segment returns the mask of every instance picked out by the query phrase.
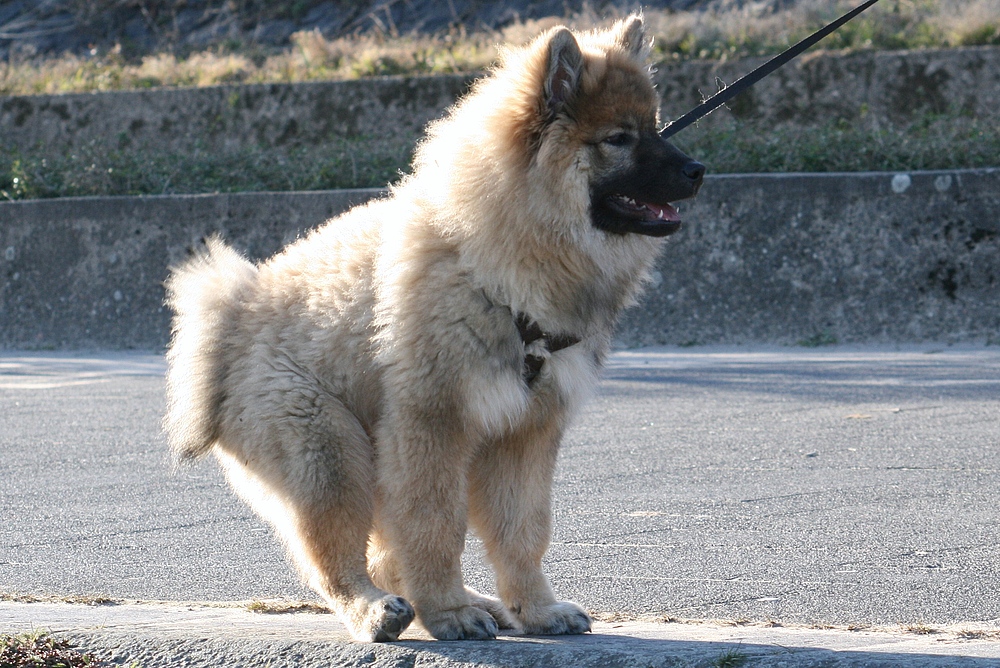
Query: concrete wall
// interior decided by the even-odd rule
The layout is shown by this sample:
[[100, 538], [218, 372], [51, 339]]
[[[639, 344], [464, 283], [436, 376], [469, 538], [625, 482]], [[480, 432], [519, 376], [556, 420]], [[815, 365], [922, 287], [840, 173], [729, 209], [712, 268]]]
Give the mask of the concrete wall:
[[[412, 139], [429, 120], [436, 117], [468, 87], [471, 76], [436, 76], [432, 77], [391, 77], [341, 82], [223, 86], [192, 89], [170, 89], [83, 94], [0, 97], [0, 144], [56, 153], [90, 143], [111, 148], [144, 147], [165, 151], [211, 150], [255, 143], [266, 147], [320, 142], [335, 137], [398, 135]], [[873, 123], [903, 120], [918, 112], [958, 110], [984, 118], [1000, 116], [1000, 47], [972, 48], [902, 52], [816, 53], [797, 59], [732, 102], [730, 111], [720, 110], [703, 122], [718, 123], [734, 116], [781, 122], [809, 123], [843, 118]], [[715, 78], [731, 83], [761, 62], [762, 58], [737, 61], [664, 62], [657, 66], [656, 78], [663, 101], [664, 118], [676, 118], [716, 91]]]
[[443, 76], [435, 77], [384, 77], [354, 81], [220, 86], [183, 89], [169, 89], [54, 95], [0, 97], [0, 143], [22, 149], [56, 152], [92, 143], [117, 148], [150, 148], [162, 151], [173, 151], [229, 149], [247, 145], [292, 146], [319, 142], [333, 138], [396, 135], [412, 140], [424, 126], [466, 90], [471, 76]]
[[659, 264], [659, 280], [638, 309], [632, 310], [624, 320], [620, 338], [629, 344], [738, 342], [793, 342], [831, 337], [839, 341], [1000, 341], [1000, 169], [910, 173], [727, 175], [712, 177], [694, 204], [681, 212], [690, 224], [673, 238]]
[[201, 238], [218, 231], [251, 257], [265, 258], [306, 230], [381, 191], [321, 191], [302, 193], [252, 193], [220, 195], [73, 198], [0, 202], [0, 346], [8, 348], [162, 348], [168, 340], [170, 314], [163, 306], [163, 282], [170, 266], [182, 261]]
[[[645, 298], [623, 321], [619, 338], [622, 344], [742, 342], [792, 343], [817, 336], [845, 341], [1000, 341], [1000, 169], [900, 174], [731, 175], [709, 177], [699, 198], [681, 209], [688, 225], [670, 240]], [[220, 230], [235, 245], [255, 258], [264, 258], [307, 229], [379, 191], [337, 191], [121, 198], [84, 198], [0, 203], [0, 346], [8, 348], [162, 348], [168, 339], [169, 315], [161, 304], [168, 266], [179, 261], [204, 235]]]

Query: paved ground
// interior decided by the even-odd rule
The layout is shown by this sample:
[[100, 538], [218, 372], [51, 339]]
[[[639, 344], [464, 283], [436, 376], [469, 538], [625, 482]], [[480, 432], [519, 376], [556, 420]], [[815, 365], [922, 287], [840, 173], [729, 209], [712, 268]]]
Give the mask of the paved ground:
[[[565, 666], [563, 651], [631, 651], [628, 636], [658, 657], [656, 665], [693, 664], [747, 643], [827, 648], [852, 665], [874, 665], [865, 651], [892, 665], [914, 665], [917, 656], [936, 665], [1000, 665], [1000, 644], [989, 640], [1000, 627], [999, 548], [1000, 348], [924, 346], [804, 349], [774, 348], [651, 349], [615, 354], [598, 393], [567, 436], [556, 488], [556, 531], [546, 564], [557, 592], [611, 618], [629, 621], [620, 631], [607, 626], [588, 640], [552, 643], [507, 639], [523, 652], [534, 646]], [[0, 357], [0, 588], [9, 598], [27, 595], [103, 597], [142, 600], [211, 602], [269, 598], [312, 599], [296, 581], [268, 530], [229, 494], [212, 462], [171, 473], [159, 425], [163, 401], [162, 358], [138, 354], [5, 354]], [[87, 607], [5, 603], [0, 610], [0, 628], [29, 624], [81, 630], [89, 624], [66, 610], [130, 616], [155, 629], [147, 606]], [[666, 617], [780, 622], [781, 627], [660, 624], [641, 631], [629, 623]], [[470, 584], [490, 591], [490, 580], [474, 537], [470, 542], [465, 566]], [[859, 633], [816, 632], [809, 625], [876, 627], [895, 631], [892, 641], [861, 641]], [[228, 608], [239, 619], [301, 620], [335, 629], [327, 615], [259, 616]], [[502, 660], [498, 648], [482, 656], [433, 650], [442, 661]], [[191, 639], [212, 637], [216, 624], [190, 622]], [[138, 628], [118, 625], [101, 633], [141, 639]], [[985, 663], [933, 658], [938, 654], [992, 657]], [[304, 640], [314, 652], [332, 651], [319, 634]], [[950, 628], [950, 633], [922, 637], [913, 631]], [[408, 662], [381, 648], [373, 658]], [[798, 653], [791, 665], [811, 665]]]

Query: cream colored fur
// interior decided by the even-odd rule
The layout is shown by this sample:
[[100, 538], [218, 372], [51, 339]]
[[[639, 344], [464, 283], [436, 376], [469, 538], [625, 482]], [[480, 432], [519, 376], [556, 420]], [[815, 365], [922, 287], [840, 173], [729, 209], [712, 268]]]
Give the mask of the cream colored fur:
[[[579, 633], [590, 629], [590, 617], [577, 604], [557, 601], [540, 566], [549, 541], [551, 483], [560, 440], [572, 414], [593, 387], [620, 311], [632, 302], [661, 244], [657, 238], [601, 233], [589, 221], [589, 185], [594, 175], [594, 143], [627, 113], [655, 119], [656, 101], [645, 62], [647, 45], [640, 18], [633, 17], [605, 32], [573, 35], [560, 28], [507, 55], [503, 64], [430, 129], [415, 158], [414, 171], [385, 198], [336, 218], [256, 267], [216, 240], [168, 280], [168, 302], [176, 313], [169, 359], [167, 432], [178, 457], [191, 459], [213, 448], [236, 492], [274, 526], [304, 578], [338, 612], [357, 640], [395, 640], [414, 616], [436, 638], [489, 638], [505, 626], [531, 633]], [[550, 354], [530, 387], [523, 376], [525, 350], [513, 318], [517, 312], [528, 314], [546, 331], [573, 333], [581, 342]], [[459, 560], [470, 526], [481, 536], [497, 576], [499, 602], [464, 588]], [[575, 114], [548, 114], [546, 95], [560, 95], [574, 85]]]

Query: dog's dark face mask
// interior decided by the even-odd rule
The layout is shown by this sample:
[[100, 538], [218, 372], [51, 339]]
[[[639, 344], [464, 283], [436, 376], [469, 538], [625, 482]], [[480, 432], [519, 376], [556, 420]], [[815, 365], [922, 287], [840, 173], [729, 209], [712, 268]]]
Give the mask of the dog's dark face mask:
[[706, 169], [702, 164], [694, 160], [663, 139], [654, 131], [647, 130], [639, 133], [620, 132], [603, 139], [595, 148], [597, 162], [605, 162], [610, 169], [600, 170], [591, 185], [591, 210], [592, 224], [597, 228], [613, 234], [638, 234], [657, 237], [667, 236], [678, 231], [682, 224], [679, 213], [671, 204], [695, 196], [701, 186]]

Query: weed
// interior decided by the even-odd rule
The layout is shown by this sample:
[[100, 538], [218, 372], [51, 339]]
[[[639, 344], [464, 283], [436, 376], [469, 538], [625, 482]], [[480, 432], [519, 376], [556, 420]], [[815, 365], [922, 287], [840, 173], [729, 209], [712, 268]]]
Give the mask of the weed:
[[262, 600], [256, 599], [245, 605], [248, 611], [260, 614], [277, 614], [298, 613], [329, 614], [330, 610], [323, 606], [310, 602], [278, 600]]
[[819, 332], [805, 339], [798, 341], [797, 345], [802, 347], [813, 348], [837, 344], [838, 340], [835, 335], [827, 331]]
[[95, 658], [90, 654], [80, 651], [68, 641], [56, 639], [44, 631], [33, 631], [14, 635], [0, 635], [0, 668], [95, 668], [110, 665]]
[[749, 656], [738, 650], [734, 649], [727, 650], [714, 660], [711, 665], [717, 668], [738, 668], [743, 665], [749, 660]]
[[969, 629], [964, 629], [957, 632], [957, 637], [964, 640], [982, 640], [990, 638], [990, 634], [986, 631]]
[[705, 126], [677, 137], [676, 144], [689, 154], [696, 155], [715, 172], [738, 173], [773, 172], [896, 171], [987, 167], [997, 166], [1000, 153], [1000, 128], [992, 121], [970, 118], [957, 114], [921, 114], [904, 123], [873, 126], [832, 121], [815, 125], [781, 125], [776, 127], [766, 122], [731, 119], [713, 126]]
[[0, 198], [7, 200], [96, 195], [176, 194], [214, 192], [319, 190], [326, 189], [380, 187], [397, 178], [409, 162], [415, 136], [390, 140], [359, 136], [348, 139], [335, 139], [321, 144], [284, 149], [250, 146], [218, 151], [197, 150], [174, 153], [124, 147], [113, 151], [96, 144], [78, 147], [64, 154], [48, 155], [40, 151], [21, 152], [0, 147]]
[[939, 630], [922, 623], [916, 623], [904, 627], [904, 631], [918, 635], [931, 635], [939, 633], [941, 632]]

